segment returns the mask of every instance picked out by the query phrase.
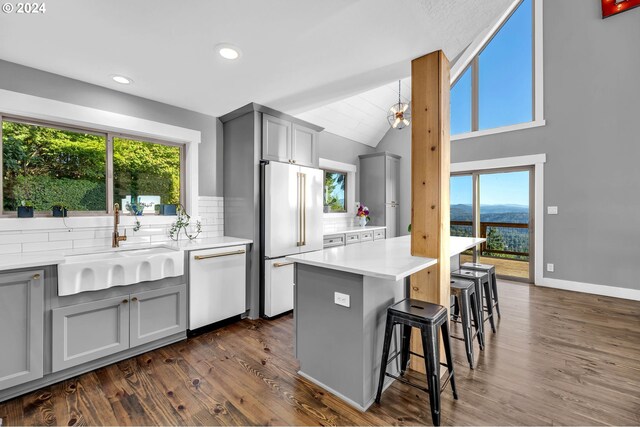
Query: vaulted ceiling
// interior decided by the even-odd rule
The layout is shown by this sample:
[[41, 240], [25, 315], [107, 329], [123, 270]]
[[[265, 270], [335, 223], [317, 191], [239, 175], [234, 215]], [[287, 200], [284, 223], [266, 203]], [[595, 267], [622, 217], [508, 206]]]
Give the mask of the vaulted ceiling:
[[[0, 18], [0, 58], [91, 83], [211, 115], [219, 116], [252, 101], [304, 117], [321, 125], [332, 120], [348, 120], [353, 129], [347, 132], [352, 139], [369, 144], [379, 136], [381, 129], [358, 123], [360, 115], [380, 115], [382, 122], [386, 122], [386, 110], [396, 98], [397, 79], [410, 75], [410, 59], [441, 48], [449, 58], [454, 58], [514, 0], [494, 0], [487, 2], [472, 0], [332, 0], [302, 1], [280, 0], [192, 0], [183, 3], [172, 0], [58, 0], [47, 4], [46, 14], [23, 16], [3, 14]], [[242, 56], [236, 61], [225, 61], [217, 55], [213, 46], [223, 42], [232, 43], [241, 49]], [[109, 78], [113, 73], [132, 77], [134, 84], [127, 86], [118, 85]], [[326, 111], [338, 111], [340, 119], [327, 117]], [[343, 110], [347, 104], [357, 108]]]
[[[330, 132], [370, 146], [375, 147], [384, 136], [390, 127], [386, 117], [391, 105], [398, 102], [398, 81], [390, 83], [344, 99], [321, 106], [296, 115], [300, 118], [323, 127]], [[406, 78], [401, 80], [401, 100], [406, 103], [410, 103], [411, 87], [411, 78]]]

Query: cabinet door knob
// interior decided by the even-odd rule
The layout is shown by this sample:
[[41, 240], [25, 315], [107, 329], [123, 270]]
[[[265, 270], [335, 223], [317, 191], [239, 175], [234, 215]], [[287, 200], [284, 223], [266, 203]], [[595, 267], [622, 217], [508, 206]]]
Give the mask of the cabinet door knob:
[[126, 300], [125, 298], [122, 302], [122, 304], [127, 304], [128, 302], [127, 298]]
[[40, 274], [37, 274], [33, 275], [32, 279], [34, 280], [38, 280], [42, 277], [41, 276]]
[[136, 302], [138, 300], [137, 297], [133, 297], [131, 300], [132, 302]]

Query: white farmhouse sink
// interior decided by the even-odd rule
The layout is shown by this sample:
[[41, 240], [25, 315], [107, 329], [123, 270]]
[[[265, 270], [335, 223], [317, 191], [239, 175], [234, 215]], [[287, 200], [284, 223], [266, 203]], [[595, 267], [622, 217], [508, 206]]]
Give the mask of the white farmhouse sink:
[[88, 291], [93, 291], [105, 289], [115, 286], [124, 286], [146, 281], [158, 280], [163, 278], [181, 276], [184, 272], [184, 255], [182, 251], [166, 247], [156, 247], [140, 249], [123, 249], [90, 254], [70, 255], [65, 257], [65, 262], [58, 265], [58, 296], [66, 296]]

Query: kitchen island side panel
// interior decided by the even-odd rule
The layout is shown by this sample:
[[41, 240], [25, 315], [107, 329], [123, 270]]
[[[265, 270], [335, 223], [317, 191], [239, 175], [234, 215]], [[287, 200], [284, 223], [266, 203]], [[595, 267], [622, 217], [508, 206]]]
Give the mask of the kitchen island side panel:
[[[387, 307], [405, 297], [404, 280], [396, 281], [375, 278], [297, 263], [296, 284], [296, 348], [302, 374], [338, 393], [362, 410], [366, 410], [373, 402], [377, 388], [383, 342]], [[349, 295], [349, 308], [334, 303], [335, 291]], [[399, 347], [400, 333], [395, 333], [390, 355], [393, 356]], [[399, 370], [399, 358], [389, 366], [389, 372], [397, 374]], [[387, 378], [388, 385], [392, 379]]]
[[[390, 280], [363, 276], [363, 344], [364, 348], [363, 379], [363, 405], [366, 409], [374, 401], [378, 384], [386, 321], [387, 308], [397, 302], [405, 298], [405, 288], [404, 279], [394, 282]], [[401, 326], [395, 326], [394, 333], [389, 355], [390, 361], [401, 347]], [[399, 375], [401, 363], [399, 356], [386, 367], [388, 373]], [[394, 380], [388, 376], [385, 380], [385, 388]]]
[[[297, 264], [296, 279], [296, 347], [302, 373], [361, 405], [363, 400], [363, 336], [362, 332], [363, 318], [363, 276], [349, 273], [301, 264]], [[344, 293], [350, 295], [350, 308], [334, 304], [334, 292]]]

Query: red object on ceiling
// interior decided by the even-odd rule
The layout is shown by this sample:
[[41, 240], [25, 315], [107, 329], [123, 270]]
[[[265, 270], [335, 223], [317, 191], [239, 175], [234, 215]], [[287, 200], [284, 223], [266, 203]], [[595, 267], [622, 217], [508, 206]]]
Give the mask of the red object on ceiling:
[[640, 0], [625, 0], [621, 1], [611, 0], [601, 0], [602, 4], [602, 15], [603, 19], [622, 12], [640, 6]]

